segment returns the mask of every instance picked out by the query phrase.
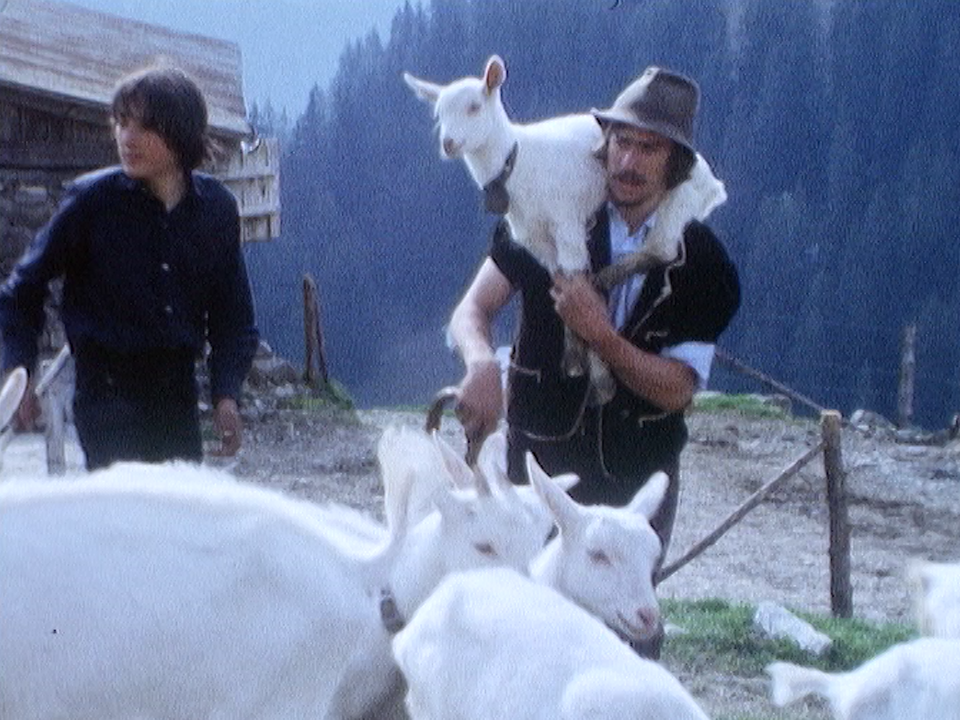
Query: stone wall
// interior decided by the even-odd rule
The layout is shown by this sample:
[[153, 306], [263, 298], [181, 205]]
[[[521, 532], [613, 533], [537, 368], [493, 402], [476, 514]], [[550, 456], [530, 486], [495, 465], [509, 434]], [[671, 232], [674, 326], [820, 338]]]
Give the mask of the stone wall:
[[[66, 183], [76, 176], [76, 172], [62, 173], [0, 169], [0, 279], [6, 279], [16, 262], [20, 258], [39, 230], [51, 217], [60, 201]], [[59, 286], [55, 282], [47, 311], [48, 319], [46, 332], [41, 342], [44, 351], [51, 351], [61, 346], [65, 341], [61, 326], [54, 310], [59, 298]]]

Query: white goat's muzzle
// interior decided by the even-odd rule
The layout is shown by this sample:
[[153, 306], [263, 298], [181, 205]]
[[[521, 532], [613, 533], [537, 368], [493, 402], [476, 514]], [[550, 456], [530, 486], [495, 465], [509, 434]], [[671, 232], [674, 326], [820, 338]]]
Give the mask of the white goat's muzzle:
[[441, 154], [444, 158], [451, 159], [456, 158], [460, 155], [462, 147], [462, 143], [458, 143], [451, 138], [447, 137], [441, 138]]

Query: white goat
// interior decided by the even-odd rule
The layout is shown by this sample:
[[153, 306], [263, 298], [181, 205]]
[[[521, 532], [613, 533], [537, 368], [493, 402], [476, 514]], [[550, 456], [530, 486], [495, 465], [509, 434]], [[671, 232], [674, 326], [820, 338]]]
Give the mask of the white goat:
[[[667, 476], [660, 472], [650, 478], [627, 507], [580, 506], [558, 487], [528, 453], [527, 468], [531, 483], [551, 511], [560, 532], [532, 562], [529, 583], [514, 575], [464, 573], [449, 577], [415, 614], [412, 622], [394, 639], [394, 655], [409, 685], [408, 708], [414, 718], [571, 717], [633, 717], [619, 714], [643, 697], [645, 713], [660, 702], [667, 703], [659, 714], [644, 715], [651, 718], [705, 718], [665, 671], [646, 661], [628, 662], [635, 654], [612, 633], [635, 641], [649, 640], [659, 629], [660, 615], [652, 583], [653, 570], [662, 547], [649, 522], [666, 493]], [[624, 670], [607, 684], [596, 671], [622, 666]], [[613, 715], [589, 715], [586, 710], [597, 706], [611, 702]], [[636, 672], [641, 679], [639, 686], [621, 680]], [[564, 703], [579, 710], [560, 715]], [[657, 687], [637, 694], [652, 679]], [[536, 673], [535, 687], [529, 680]]]
[[516, 495], [528, 508], [543, 538], [556, 526], [558, 532], [530, 562], [530, 574], [535, 580], [554, 588], [600, 618], [626, 638], [639, 641], [648, 640], [659, 628], [660, 616], [652, 581], [653, 570], [661, 552], [661, 542], [648, 523], [659, 507], [666, 491], [668, 480], [664, 472], [654, 474], [636, 494], [630, 504], [622, 508], [600, 505], [583, 506], [575, 502], [565, 491], [579, 480], [573, 473], [550, 477], [529, 453], [525, 459], [531, 485], [513, 486], [506, 477], [505, 458], [505, 439], [500, 432], [488, 437], [480, 451], [476, 470], [472, 470], [447, 446], [441, 449], [455, 483], [468, 488], [471, 479], [491, 478], [490, 485], [509, 495]]
[[828, 700], [835, 720], [960, 720], [960, 641], [937, 638], [922, 638], [894, 646], [850, 672], [833, 674], [780, 661], [767, 667], [767, 671], [772, 678], [772, 698], [776, 705], [783, 706], [809, 694], [821, 695]]
[[553, 515], [559, 532], [530, 563], [530, 576], [541, 583], [550, 586], [603, 621], [621, 636], [632, 641], [648, 641], [660, 630], [660, 613], [652, 581], [654, 569], [662, 551], [661, 542], [649, 523], [661, 504], [667, 489], [668, 479], [665, 473], [658, 472], [651, 476], [626, 506], [580, 505], [559, 488], [528, 452], [526, 463], [529, 480]]
[[550, 588], [507, 568], [468, 571], [448, 576], [418, 610], [411, 622], [394, 640], [394, 653], [408, 684], [407, 708], [413, 720], [514, 718], [518, 720], [641, 720], [706, 720], [706, 716], [675, 677], [657, 663], [641, 658], [597, 619]]
[[922, 634], [935, 637], [960, 639], [960, 564], [919, 560], [915, 560], [910, 566], [909, 575], [915, 587], [915, 594], [919, 627]]
[[[390, 636], [381, 616], [381, 595], [387, 588], [401, 616], [409, 616], [446, 573], [501, 563], [522, 568], [543, 541], [530, 531], [528, 509], [443, 489], [434, 494], [438, 511], [408, 527], [404, 492], [392, 492], [387, 543], [371, 552], [369, 529], [361, 527], [353, 544], [347, 518], [329, 528], [314, 505], [229, 478], [207, 467], [119, 465], [72, 482], [26, 481], [0, 486], [0, 716], [7, 720], [68, 717], [73, 720], [125, 718], [361, 718], [394, 689], [399, 677], [390, 653]], [[378, 447], [385, 485], [402, 488], [437, 451], [425, 433], [386, 431]]]
[[[432, 104], [439, 127], [441, 157], [448, 158], [462, 157], [475, 183], [486, 191], [490, 208], [504, 214], [513, 239], [528, 250], [550, 273], [576, 274], [590, 271], [586, 229], [607, 194], [604, 170], [595, 153], [603, 140], [600, 126], [590, 114], [571, 114], [528, 124], [512, 123], [501, 102], [501, 87], [507, 75], [503, 60], [494, 54], [487, 62], [483, 77], [464, 77], [444, 86], [403, 73], [403, 78], [419, 98]], [[626, 275], [675, 258], [684, 228], [692, 220], [702, 220], [727, 197], [722, 183], [716, 179], [705, 160], [698, 154], [690, 178], [671, 191], [658, 209], [656, 222], [640, 251], [620, 272], [609, 274], [607, 288], [623, 280]], [[600, 400], [608, 400], [613, 390], [612, 376], [599, 360], [589, 353], [589, 371]], [[582, 346], [569, 336], [564, 365], [572, 375], [582, 371]]]

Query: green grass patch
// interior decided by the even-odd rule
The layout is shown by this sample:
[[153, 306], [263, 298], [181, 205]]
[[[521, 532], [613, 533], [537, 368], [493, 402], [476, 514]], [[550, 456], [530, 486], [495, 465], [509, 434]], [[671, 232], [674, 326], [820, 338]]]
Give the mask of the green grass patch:
[[298, 394], [284, 400], [281, 404], [288, 409], [310, 411], [326, 411], [330, 409], [347, 410], [355, 410], [354, 401], [345, 387], [333, 378], [315, 392], [307, 392]]
[[695, 673], [698, 668], [750, 678], [760, 676], [769, 663], [780, 660], [816, 667], [831, 672], [850, 670], [893, 645], [915, 637], [917, 632], [909, 626], [900, 624], [878, 624], [856, 619], [842, 619], [802, 612], [794, 613], [834, 640], [831, 649], [819, 658], [802, 650], [791, 641], [766, 638], [753, 628], [754, 606], [711, 599], [699, 601], [664, 600], [661, 604], [667, 622], [679, 626], [685, 632], [669, 636], [664, 646], [664, 658], [667, 663]]
[[763, 396], [755, 394], [730, 394], [709, 392], [711, 393], [698, 393], [694, 398], [693, 411], [706, 413], [733, 412], [747, 417], [784, 419], [792, 417], [784, 409]]

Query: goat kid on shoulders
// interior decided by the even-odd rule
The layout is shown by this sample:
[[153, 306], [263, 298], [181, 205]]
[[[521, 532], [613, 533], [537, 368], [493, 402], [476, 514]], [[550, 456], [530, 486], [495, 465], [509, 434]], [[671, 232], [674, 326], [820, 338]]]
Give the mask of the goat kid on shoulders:
[[[482, 77], [463, 77], [444, 86], [403, 73], [404, 80], [420, 99], [431, 104], [438, 124], [442, 158], [462, 158], [473, 180], [486, 194], [488, 209], [504, 215], [513, 240], [528, 250], [551, 275], [587, 273], [590, 268], [587, 246], [588, 226], [606, 198], [606, 182], [603, 165], [595, 154], [602, 142], [602, 130], [592, 115], [586, 113], [570, 114], [527, 124], [515, 123], [509, 118], [501, 100], [501, 88], [507, 76], [503, 60], [495, 54], [489, 58]], [[658, 209], [655, 223], [639, 252], [605, 272], [604, 290], [612, 287], [633, 274], [675, 259], [685, 226], [692, 220], [703, 220], [726, 199], [725, 188], [699, 153], [689, 179], [670, 191]], [[610, 370], [591, 352], [585, 352], [582, 341], [568, 333], [563, 367], [571, 375], [583, 374], [586, 365], [598, 402], [610, 400], [615, 387]]]

